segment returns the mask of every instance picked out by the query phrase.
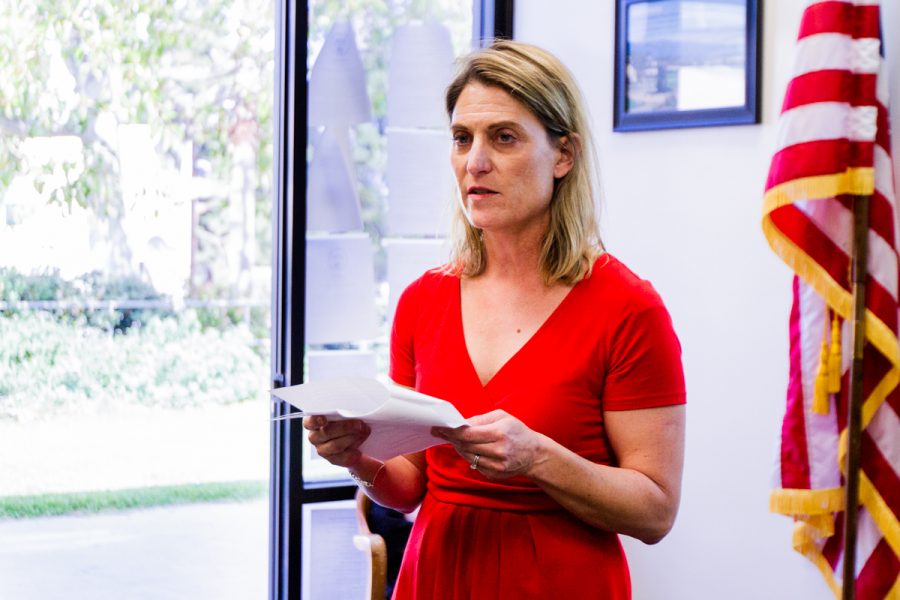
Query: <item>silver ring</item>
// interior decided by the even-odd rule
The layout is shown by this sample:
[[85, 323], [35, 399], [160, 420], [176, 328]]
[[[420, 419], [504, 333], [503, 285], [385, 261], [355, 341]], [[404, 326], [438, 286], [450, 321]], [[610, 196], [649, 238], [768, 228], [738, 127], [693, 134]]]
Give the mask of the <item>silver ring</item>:
[[481, 457], [480, 455], [476, 453], [470, 465], [469, 464], [470, 469], [475, 470], [477, 469], [478, 464]]

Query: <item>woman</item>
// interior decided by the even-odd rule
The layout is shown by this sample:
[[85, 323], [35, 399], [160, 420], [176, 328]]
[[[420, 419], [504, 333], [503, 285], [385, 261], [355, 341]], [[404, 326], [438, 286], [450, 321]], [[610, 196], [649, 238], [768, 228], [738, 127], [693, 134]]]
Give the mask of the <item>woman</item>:
[[472, 425], [455, 430], [434, 430], [449, 443], [381, 464], [357, 449], [369, 432], [361, 421], [328, 422], [324, 417], [306, 418], [309, 438], [323, 457], [348, 469], [375, 501], [408, 513], [420, 505], [393, 598], [630, 598], [629, 575], [617, 532], [654, 544], [670, 530], [678, 507], [682, 467], [685, 395], [679, 345], [666, 310], [653, 288], [601, 249], [593, 207], [590, 136], [578, 90], [569, 72], [549, 53], [522, 43], [501, 41], [468, 57], [445, 95], [453, 140], [451, 159], [460, 192], [457, 241], [449, 267], [428, 272], [406, 289], [399, 303], [392, 332], [390, 376], [395, 382], [453, 402]]

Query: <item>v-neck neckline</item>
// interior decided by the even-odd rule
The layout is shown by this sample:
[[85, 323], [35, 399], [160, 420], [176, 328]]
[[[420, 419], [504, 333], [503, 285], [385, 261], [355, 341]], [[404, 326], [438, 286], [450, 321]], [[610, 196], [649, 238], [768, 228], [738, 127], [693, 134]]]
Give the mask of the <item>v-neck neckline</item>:
[[562, 299], [535, 331], [494, 373], [487, 382], [482, 382], [468, 348], [462, 314], [461, 277], [456, 277], [456, 292], [455, 296], [456, 326], [461, 346], [471, 374], [480, 388], [485, 392], [502, 374], [511, 369], [510, 365], [516, 362], [519, 357], [539, 338], [549, 325], [569, 302], [571, 297], [584, 281], [584, 279], [579, 280], [570, 288]]

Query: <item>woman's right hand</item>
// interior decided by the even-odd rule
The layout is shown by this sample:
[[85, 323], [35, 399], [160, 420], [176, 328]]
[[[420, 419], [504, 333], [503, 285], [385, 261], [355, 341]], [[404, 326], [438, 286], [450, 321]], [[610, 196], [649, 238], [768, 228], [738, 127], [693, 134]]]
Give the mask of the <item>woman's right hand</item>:
[[350, 468], [357, 466], [363, 456], [357, 448], [369, 437], [370, 429], [362, 420], [354, 419], [329, 421], [325, 416], [310, 416], [303, 419], [303, 425], [305, 429], [309, 430], [308, 439], [322, 458], [335, 465]]

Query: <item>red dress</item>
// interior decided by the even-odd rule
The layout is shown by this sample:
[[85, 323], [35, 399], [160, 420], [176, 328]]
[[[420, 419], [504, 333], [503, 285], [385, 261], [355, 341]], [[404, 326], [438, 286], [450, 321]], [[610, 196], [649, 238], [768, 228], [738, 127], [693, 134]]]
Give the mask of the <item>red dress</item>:
[[[407, 288], [399, 302], [392, 331], [390, 377], [396, 382], [453, 402], [465, 418], [500, 408], [594, 463], [616, 464], [604, 430], [604, 412], [683, 404], [685, 393], [679, 346], [667, 311], [653, 288], [608, 254], [598, 258], [590, 277], [577, 283], [530, 340], [483, 386], [466, 350], [462, 326], [459, 279], [436, 270], [427, 272]], [[631, 597], [627, 563], [617, 535], [584, 524], [524, 476], [496, 482], [486, 479], [446, 444], [426, 450], [427, 492], [409, 539], [393, 599], [474, 599], [567, 598], [617, 600]]]

